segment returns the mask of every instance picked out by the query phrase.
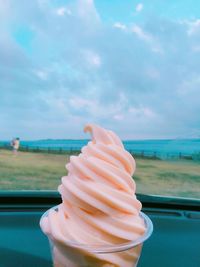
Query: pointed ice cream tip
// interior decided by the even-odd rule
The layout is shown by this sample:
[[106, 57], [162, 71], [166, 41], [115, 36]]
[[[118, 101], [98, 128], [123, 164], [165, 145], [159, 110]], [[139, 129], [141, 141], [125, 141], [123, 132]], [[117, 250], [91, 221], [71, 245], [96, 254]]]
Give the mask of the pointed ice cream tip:
[[123, 148], [125, 148], [124, 147], [119, 137], [113, 132], [109, 130], [107, 130], [97, 125], [93, 124], [87, 124], [84, 128], [84, 132], [89, 132], [91, 135], [93, 144], [94, 143], [100, 143], [109, 145], [110, 144], [114, 144], [119, 146]]

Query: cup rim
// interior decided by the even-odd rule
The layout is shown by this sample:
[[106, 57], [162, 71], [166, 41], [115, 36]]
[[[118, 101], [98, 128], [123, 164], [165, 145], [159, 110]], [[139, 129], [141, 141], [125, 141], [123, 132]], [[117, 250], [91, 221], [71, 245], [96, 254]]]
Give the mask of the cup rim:
[[[88, 252], [99, 253], [111, 253], [124, 251], [132, 248], [143, 243], [145, 241], [150, 237], [153, 231], [153, 224], [150, 218], [144, 213], [140, 211], [139, 214], [140, 216], [144, 221], [146, 228], [146, 230], [143, 235], [132, 241], [126, 242], [121, 244], [107, 245], [88, 245], [75, 242], [72, 241], [66, 242], [67, 245], [73, 248], [75, 248], [90, 251]], [[57, 210], [59, 206], [60, 205], [58, 205], [49, 209], [41, 216], [40, 221], [40, 226], [41, 224], [41, 220], [45, 217], [47, 217], [50, 210]], [[48, 238], [53, 242], [50, 237]]]

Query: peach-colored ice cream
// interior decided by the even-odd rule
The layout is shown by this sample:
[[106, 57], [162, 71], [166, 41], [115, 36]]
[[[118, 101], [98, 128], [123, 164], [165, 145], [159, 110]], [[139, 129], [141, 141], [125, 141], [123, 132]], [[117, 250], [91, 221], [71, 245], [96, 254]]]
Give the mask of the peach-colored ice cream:
[[[70, 157], [70, 161], [66, 166], [68, 172], [67, 176], [62, 177], [62, 182], [58, 189], [62, 197], [62, 202], [57, 208], [57, 210], [51, 210], [48, 215], [41, 220], [41, 228], [54, 244], [54, 265], [61, 267], [88, 266], [112, 266], [129, 267], [136, 263], [141, 249], [141, 245], [131, 251], [121, 252], [117, 254], [95, 253], [91, 248], [97, 248], [97, 250], [107, 246], [120, 244], [135, 240], [144, 234], [145, 230], [144, 222], [139, 213], [141, 209], [141, 204], [137, 199], [135, 193], [136, 187], [132, 176], [135, 170], [135, 161], [129, 152], [125, 150], [123, 145], [119, 138], [114, 132], [102, 128], [96, 125], [90, 124], [85, 127], [85, 132], [90, 132], [92, 137], [92, 141], [82, 148], [80, 155]], [[84, 265], [79, 265], [81, 260]]]

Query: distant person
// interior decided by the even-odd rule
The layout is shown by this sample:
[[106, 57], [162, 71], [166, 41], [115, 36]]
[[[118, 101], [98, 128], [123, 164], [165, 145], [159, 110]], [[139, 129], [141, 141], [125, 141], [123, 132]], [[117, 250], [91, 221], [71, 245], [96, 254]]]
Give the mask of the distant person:
[[13, 139], [11, 142], [12, 149], [14, 154], [18, 154], [17, 153], [20, 146], [20, 138], [16, 137], [18, 138]]

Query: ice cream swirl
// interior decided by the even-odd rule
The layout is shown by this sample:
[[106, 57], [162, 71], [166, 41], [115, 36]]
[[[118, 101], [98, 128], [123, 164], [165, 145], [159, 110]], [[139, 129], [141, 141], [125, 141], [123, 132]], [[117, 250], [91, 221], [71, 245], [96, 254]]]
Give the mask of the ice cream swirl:
[[[78, 156], [71, 156], [69, 162], [66, 166], [68, 172], [67, 176], [62, 177], [62, 182], [58, 189], [62, 197], [62, 204], [60, 204], [57, 211], [51, 211], [49, 215], [41, 225], [44, 232], [53, 240], [60, 245], [62, 251], [69, 247], [69, 242], [94, 246], [102, 246], [125, 243], [136, 239], [145, 232], [144, 222], [139, 215], [141, 208], [141, 204], [137, 199], [135, 194], [136, 186], [132, 176], [135, 170], [135, 161], [131, 155], [125, 149], [120, 139], [114, 132], [102, 128], [96, 125], [90, 124], [85, 127], [85, 132], [90, 132], [92, 136], [92, 140], [83, 148]], [[92, 256], [102, 262], [112, 264], [108, 266], [129, 266], [129, 262], [133, 262], [133, 256], [137, 262], [138, 252], [134, 255], [133, 251], [119, 254], [117, 257], [108, 254], [96, 255], [88, 252], [91, 260]], [[100, 264], [94, 266], [107, 266]]]

